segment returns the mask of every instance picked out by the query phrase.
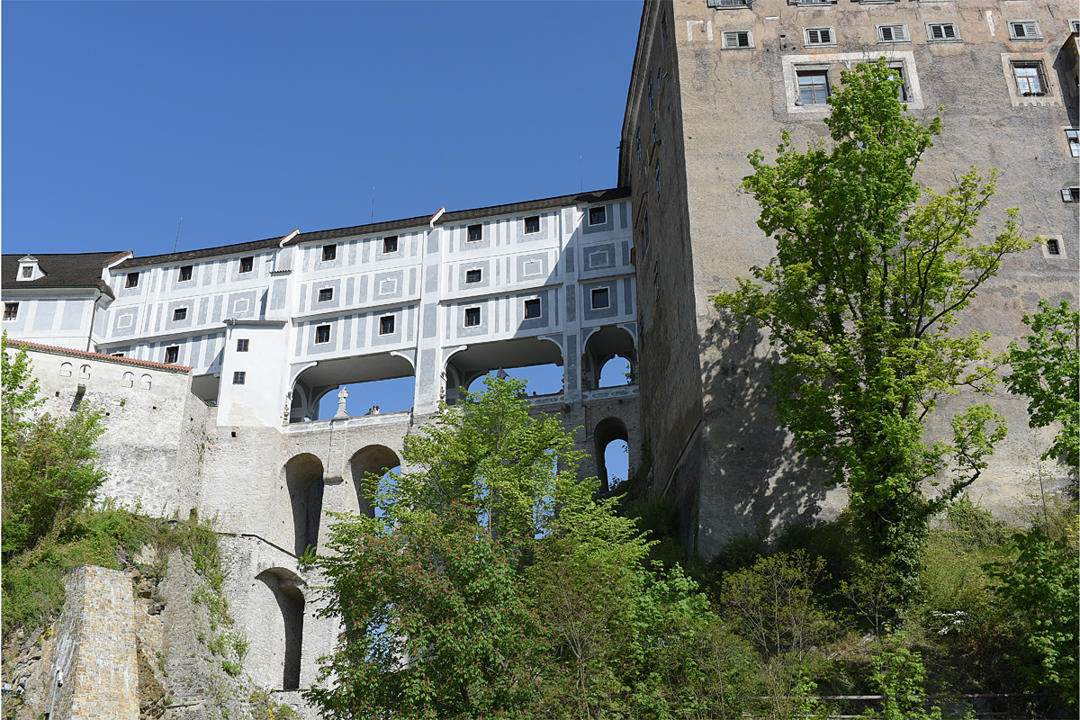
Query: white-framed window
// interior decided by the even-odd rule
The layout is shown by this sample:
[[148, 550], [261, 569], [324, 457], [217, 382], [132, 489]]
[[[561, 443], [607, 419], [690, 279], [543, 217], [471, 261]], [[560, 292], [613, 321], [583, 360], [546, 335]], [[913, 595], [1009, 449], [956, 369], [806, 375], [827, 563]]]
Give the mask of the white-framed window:
[[797, 104], [802, 106], [825, 105], [830, 93], [828, 70], [823, 68], [796, 69], [796, 78], [798, 94]]
[[254, 256], [247, 256], [239, 258], [239, 265], [238, 272], [242, 274], [252, 272], [253, 270], [253, 266]]
[[707, 0], [707, 6], [711, 8], [723, 9], [732, 8], [750, 8], [752, 0]]
[[184, 282], [191, 281], [193, 277], [193, 265], [186, 265], [179, 268], [178, 282]]
[[19, 308], [19, 302], [6, 302], [4, 305], [3, 321], [12, 321], [17, 319]]
[[232, 384], [237, 385], [244, 385], [246, 381], [246, 371], [234, 371]]
[[1010, 62], [1018, 95], [1025, 97], [1040, 96], [1045, 96], [1048, 88], [1042, 62], [1037, 60], [1018, 60]]
[[893, 43], [910, 42], [910, 38], [906, 24], [902, 23], [898, 24], [877, 25], [877, 32], [878, 42], [883, 43]]
[[836, 0], [788, 0], [788, 4], [793, 5], [817, 5], [836, 4]]
[[127, 273], [125, 279], [125, 288], [133, 288], [138, 286], [139, 280], [139, 271]]
[[542, 314], [542, 305], [539, 298], [530, 298], [524, 300], [523, 309], [523, 315], [524, 319], [533, 319], [540, 318]]
[[595, 206], [588, 209], [588, 225], [592, 226], [597, 225], [603, 225], [606, 221], [606, 206]]
[[380, 317], [379, 324], [379, 335], [389, 335], [395, 332], [395, 315], [386, 315]]
[[540, 232], [540, 218], [538, 214], [534, 216], [529, 216], [525, 217], [523, 223], [524, 225], [523, 230], [524, 234], [534, 234]]
[[1080, 19], [1074, 19], [1070, 21], [1070, 31], [1073, 33], [1080, 33]]
[[1074, 128], [1069, 128], [1065, 130], [1067, 142], [1071, 156], [1074, 157], [1080, 157], [1080, 129]]
[[591, 305], [592, 309], [604, 309], [610, 307], [610, 291], [608, 287], [598, 287], [591, 290]]
[[834, 28], [830, 27], [809, 27], [803, 29], [804, 35], [804, 44], [807, 46], [832, 46], [836, 45], [836, 40]]
[[164, 364], [175, 364], [178, 362], [179, 350], [179, 346], [169, 346], [165, 348]]
[[398, 252], [398, 236], [388, 236], [383, 238], [382, 247], [382, 254], [390, 254]]
[[331, 334], [331, 327], [329, 324], [317, 325], [315, 331], [315, 338], [314, 340], [315, 344], [325, 344], [330, 342]]
[[960, 37], [957, 25], [951, 22], [944, 22], [940, 23], [927, 23], [927, 35], [928, 41], [933, 42], [960, 41]]
[[482, 240], [483, 236], [483, 226], [479, 224], [467, 226], [467, 236], [466, 238], [467, 242], [476, 242]]
[[187, 315], [187, 307], [179, 307], [174, 309], [172, 318], [174, 322], [182, 321], [186, 319]]
[[331, 245], [326, 245], [322, 247], [321, 256], [321, 261], [331, 261], [336, 259], [336, 244]]
[[318, 296], [318, 302], [326, 302], [332, 300], [333, 298], [334, 291], [332, 287], [319, 289]]
[[1059, 238], [1055, 237], [1046, 238], [1046, 243], [1044, 248], [1046, 256], [1051, 257], [1060, 257], [1062, 254], [1061, 242]]
[[466, 269], [465, 280], [466, 284], [478, 283], [482, 281], [482, 269], [478, 268]]
[[753, 41], [751, 31], [747, 30], [732, 30], [728, 31], [724, 31], [722, 35], [722, 47], [725, 49], [740, 49], [753, 48]]
[[1036, 20], [1023, 20], [1021, 21], [1009, 21], [1008, 26], [1011, 40], [1035, 40], [1042, 39], [1042, 35]]
[[22, 273], [21, 277], [25, 279], [31, 278], [33, 274], [33, 266], [25, 266], [21, 269]]
[[478, 327], [481, 323], [481, 311], [480, 307], [466, 307], [464, 314], [464, 327]]
[[1075, 203], [1080, 202], [1080, 187], [1076, 186], [1072, 186], [1061, 189], [1061, 194], [1063, 202]]

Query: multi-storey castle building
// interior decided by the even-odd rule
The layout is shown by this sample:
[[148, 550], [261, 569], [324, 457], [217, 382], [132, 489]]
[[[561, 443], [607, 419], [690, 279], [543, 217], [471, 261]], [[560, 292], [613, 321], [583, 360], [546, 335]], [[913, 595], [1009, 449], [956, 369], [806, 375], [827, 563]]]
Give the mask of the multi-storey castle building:
[[[356, 479], [400, 464], [402, 438], [477, 377], [495, 369], [550, 363], [563, 367], [562, 391], [530, 399], [537, 410], [560, 412], [598, 462], [584, 469], [606, 478], [601, 451], [613, 438], [628, 440], [631, 471], [640, 470], [650, 492], [676, 499], [686, 548], [709, 557], [733, 536], [837, 511], [844, 498], [826, 491], [819, 472], [799, 458], [775, 418], [767, 389], [768, 339], [727, 327], [708, 299], [772, 257], [773, 246], [757, 227], [755, 203], [738, 190], [751, 150], [773, 148], [785, 129], [800, 143], [825, 137], [826, 98], [840, 83], [840, 70], [884, 56], [904, 79], [903, 98], [913, 113], [928, 119], [944, 108], [945, 131], [925, 157], [917, 179], [941, 190], [971, 164], [1002, 169], [999, 191], [978, 232], [995, 235], [1007, 207], [1020, 207], [1024, 236], [1049, 239], [1010, 260], [964, 317], [960, 329], [990, 329], [997, 350], [1025, 331], [1020, 319], [1042, 298], [1075, 300], [1078, 280], [1078, 119], [1076, 7], [1032, 0], [678, 0], [645, 4], [627, 100], [616, 189], [333, 230], [290, 234], [262, 241], [141, 258], [122, 252], [69, 255], [17, 254], [3, 256], [3, 326], [10, 338], [27, 341], [52, 408], [61, 412], [87, 401], [110, 413], [103, 449], [108, 494], [155, 512], [201, 511], [229, 533], [229, 594], [255, 646], [253, 676], [267, 686], [291, 688], [313, 680], [314, 660], [333, 643], [333, 630], [312, 617], [295, 557], [325, 534], [325, 511], [368, 509]], [[973, 492], [987, 505], [1007, 511], [1046, 440], [1028, 430], [1023, 401], [1000, 394], [992, 400], [1009, 418], [1010, 436]], [[414, 408], [406, 413], [318, 418], [319, 400], [346, 383], [415, 376]], [[633, 384], [600, 389], [599, 368], [616, 354], [631, 360]], [[948, 420], [946, 406], [930, 428]]]

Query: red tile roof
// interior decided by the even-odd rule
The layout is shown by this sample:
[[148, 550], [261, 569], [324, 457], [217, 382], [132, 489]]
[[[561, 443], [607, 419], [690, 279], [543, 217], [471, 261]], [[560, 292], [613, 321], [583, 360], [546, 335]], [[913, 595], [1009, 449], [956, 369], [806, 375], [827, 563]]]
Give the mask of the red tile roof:
[[11, 346], [53, 353], [106, 361], [135, 366], [163, 370], [180, 373], [187, 373], [193, 370], [191, 366], [175, 365], [84, 351], [64, 347], [47, 345], [23, 340], [8, 339], [7, 344]]

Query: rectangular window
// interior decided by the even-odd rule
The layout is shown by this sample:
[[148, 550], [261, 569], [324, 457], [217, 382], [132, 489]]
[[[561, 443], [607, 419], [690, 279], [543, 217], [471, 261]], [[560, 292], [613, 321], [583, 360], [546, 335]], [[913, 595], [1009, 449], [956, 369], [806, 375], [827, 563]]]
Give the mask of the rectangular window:
[[707, 5], [711, 8], [749, 8], [751, 0], [708, 0]]
[[133, 288], [138, 286], [139, 280], [139, 272], [131, 272], [126, 275], [125, 282], [125, 288]]
[[123, 352], [115, 352], [110, 354], [111, 356], [116, 357], [125, 357], [125, 353]]
[[383, 239], [383, 243], [382, 250], [383, 254], [388, 254], [398, 252], [398, 236], [388, 236]]
[[468, 284], [481, 282], [482, 278], [482, 269], [470, 269], [466, 271], [465, 282]]
[[1080, 202], [1080, 187], [1074, 186], [1061, 189], [1061, 193], [1063, 202], [1068, 202], [1075, 203]]
[[529, 216], [524, 219], [524, 233], [527, 234], [540, 233], [540, 216]]
[[654, 99], [653, 84], [650, 79], [648, 87], [648, 94], [649, 108], [651, 112], [654, 108]]
[[333, 299], [333, 288], [320, 288], [318, 295], [318, 302], [325, 302], [329, 301]]
[[640, 130], [638, 130], [636, 134], [636, 158], [638, 163], [640, 163], [642, 158], [642, 148]]
[[1076, 129], [1066, 129], [1065, 131], [1070, 152], [1073, 157], [1080, 157], [1080, 130]]
[[474, 242], [482, 240], [483, 234], [482, 225], [477, 224], [475, 225], [471, 225], [467, 227], [467, 242]]
[[1046, 94], [1046, 86], [1042, 63], [1038, 61], [1029, 61], [1021, 62], [1012, 62], [1012, 68], [1018, 94], [1025, 97], [1034, 96], [1042, 96]]
[[741, 31], [725, 31], [722, 36], [723, 48], [728, 49], [753, 48], [752, 38], [750, 31], [743, 30]]
[[315, 344], [322, 344], [329, 343], [330, 337], [331, 329], [329, 324], [315, 326]]
[[32, 277], [33, 273], [33, 266], [26, 266], [22, 268], [22, 278], [28, 278]]
[[835, 45], [835, 40], [833, 28], [829, 27], [818, 27], [816, 28], [804, 28], [804, 44], [810, 46], [826, 46]]
[[609, 290], [606, 286], [602, 288], [594, 288], [591, 292], [591, 307], [594, 309], [603, 309], [609, 307]]
[[236, 346], [236, 352], [249, 352], [249, 339], [237, 339]]
[[241, 257], [239, 260], [239, 273], [250, 273], [253, 269], [253, 256], [248, 256], [246, 257]]
[[185, 320], [187, 315], [187, 307], [179, 307], [174, 309], [172, 318], [174, 322], [179, 321]]
[[897, 89], [898, 99], [901, 102], [908, 102], [908, 95], [906, 83], [906, 78], [905, 78], [902, 66], [897, 66], [895, 67], [891, 67], [896, 77], [901, 82]]
[[170, 346], [165, 348], [165, 355], [164, 364], [174, 364], [178, 362], [179, 348], [178, 346]]
[[928, 31], [928, 39], [931, 41], [951, 41], [960, 39], [957, 28], [955, 23], [948, 22], [946, 23], [930, 23], [927, 25]]
[[242, 371], [234, 371], [233, 376], [233, 381], [232, 381], [234, 385], [244, 385], [246, 380], [246, 372]]
[[193, 266], [189, 265], [185, 266], [181, 266], [179, 269], [179, 274], [178, 278], [179, 282], [184, 282], [192, 280], [193, 274]]
[[588, 224], [591, 226], [604, 224], [606, 221], [606, 206], [589, 207], [588, 216]]
[[479, 307], [471, 307], [465, 309], [464, 323], [465, 327], [476, 327], [480, 325], [481, 317], [481, 312]]
[[1060, 251], [1060, 246], [1058, 240], [1055, 238], [1049, 238], [1046, 245], [1047, 251], [1049, 255], [1057, 256], [1061, 254]]
[[1070, 21], [1070, 28], [1072, 33], [1080, 33], [1080, 20], [1075, 19]]
[[18, 314], [19, 306], [19, 302], [9, 302], [4, 304], [4, 311], [3, 320], [7, 321], [16, 319]]
[[837, 0], [789, 0], [789, 4], [802, 5], [816, 5], [835, 4]]
[[892, 24], [888, 25], [877, 25], [878, 41], [884, 43], [890, 43], [907, 42], [910, 40], [906, 24]]
[[796, 72], [799, 92], [799, 100], [797, 104], [804, 105], [821, 105], [826, 104], [829, 93], [828, 70], [801, 70]]
[[390, 315], [380, 317], [379, 326], [379, 335], [386, 335], [393, 334], [395, 330], [395, 316]]
[[659, 162], [657, 162], [655, 169], [655, 176], [656, 190], [658, 198], [661, 194], [662, 189], [661, 176], [661, 172]]
[[334, 245], [327, 245], [322, 247], [322, 251], [321, 256], [322, 261], [331, 261], [336, 259], [336, 244]]
[[540, 299], [528, 299], [524, 301], [524, 319], [533, 319], [541, 317], [542, 308]]
[[1009, 21], [1009, 25], [1010, 39], [1017, 40], [1034, 40], [1041, 39], [1042, 37], [1037, 21], [1033, 20], [1027, 20], [1023, 21]]

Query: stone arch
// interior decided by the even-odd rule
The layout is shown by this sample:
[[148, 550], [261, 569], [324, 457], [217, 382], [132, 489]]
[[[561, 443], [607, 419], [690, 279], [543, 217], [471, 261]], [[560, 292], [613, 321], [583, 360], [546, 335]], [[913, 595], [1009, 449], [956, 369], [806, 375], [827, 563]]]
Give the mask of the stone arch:
[[134, 374], [129, 371], [123, 373], [122, 380], [122, 387], [133, 387], [134, 383]]
[[635, 337], [627, 328], [616, 325], [610, 325], [594, 329], [587, 337], [584, 347], [582, 367], [583, 381], [583, 388], [587, 390], [599, 389], [601, 372], [607, 363], [618, 356], [624, 358], [629, 364], [629, 375], [627, 384], [635, 384], [637, 365]]
[[62, 377], [71, 377], [73, 365], [69, 361], [61, 363], [59, 372]]
[[79, 379], [90, 379], [91, 373], [91, 366], [88, 364], [81, 364], [79, 372]]
[[[460, 399], [464, 390], [469, 389], [472, 384], [489, 373], [501, 371], [528, 380], [533, 391], [543, 395], [557, 395], [563, 391], [563, 372], [564, 360], [560, 344], [548, 337], [536, 336], [493, 341], [457, 347], [447, 354], [444, 359], [445, 397], [448, 404], [453, 404]], [[549, 382], [554, 368], [558, 378], [551, 384], [556, 386], [538, 389], [532, 386], [533, 379], [544, 380], [537, 371], [545, 372]]]
[[304, 615], [305, 608], [304, 583], [295, 573], [283, 568], [271, 568], [260, 573], [255, 577], [272, 593], [280, 614], [280, 618], [265, 617], [267, 625], [257, 636], [262, 665], [269, 669], [271, 682], [280, 676], [280, 690], [294, 690], [300, 687]]
[[310, 547], [313, 551], [317, 546], [323, 493], [323, 464], [317, 457], [307, 452], [293, 457], [284, 466], [286, 485], [289, 494], [293, 525], [293, 550], [297, 556], [303, 555]]
[[371, 475], [382, 477], [390, 470], [400, 467], [401, 462], [397, 454], [391, 449], [383, 445], [369, 445], [354, 453], [350, 460], [350, 468], [357, 500], [359, 512], [370, 517], [374, 517], [374, 508], [371, 495], [364, 485], [364, 479]]
[[593, 433], [595, 460], [596, 458], [597, 473], [601, 486], [601, 492], [609, 492], [612, 488], [609, 479], [605, 453], [610, 443], [620, 440], [629, 443], [629, 437], [627, 428], [624, 422], [616, 417], [606, 417], [597, 424]]
[[149, 374], [145, 374], [141, 376], [141, 385], [142, 389], [147, 390], [151, 389], [152, 379]]
[[[324, 419], [334, 415], [334, 407], [321, 407], [325, 418], [320, 415], [320, 407], [324, 398], [345, 386], [353, 396], [347, 404], [354, 409], [353, 416], [363, 414], [355, 411], [364, 405], [365, 397], [385, 395], [388, 387], [398, 387], [403, 384], [407, 385], [408, 407], [392, 410], [398, 412], [410, 410], [415, 392], [415, 375], [414, 362], [411, 354], [398, 351], [385, 352], [330, 359], [307, 365], [294, 376], [292, 387], [292, 399], [290, 411], [290, 422]], [[397, 385], [385, 385], [397, 381]]]

